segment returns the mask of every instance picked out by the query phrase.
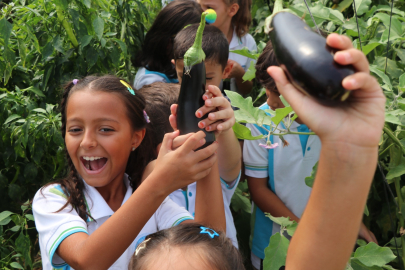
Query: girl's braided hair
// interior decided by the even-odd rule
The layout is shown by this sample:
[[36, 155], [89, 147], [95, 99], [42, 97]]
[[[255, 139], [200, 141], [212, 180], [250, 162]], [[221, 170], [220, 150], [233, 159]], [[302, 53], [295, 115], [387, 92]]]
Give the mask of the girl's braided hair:
[[[114, 94], [120, 97], [126, 108], [127, 115], [134, 131], [140, 130], [146, 128], [146, 133], [144, 139], [135, 151], [132, 151], [129, 157], [125, 171], [129, 176], [131, 186], [134, 190], [139, 186], [143, 172], [148, 163], [157, 157], [152, 150], [152, 142], [150, 135], [149, 127], [143, 113], [145, 106], [145, 100], [138, 91], [134, 96], [128, 90], [120, 81], [121, 79], [115, 76], [107, 75], [104, 76], [88, 76], [79, 80], [75, 84], [71, 81], [65, 85], [61, 103], [62, 127], [61, 125], [62, 136], [65, 140], [66, 130], [66, 111], [69, 98], [75, 91], [100, 91]], [[85, 190], [84, 181], [78, 173], [66, 149], [65, 145], [66, 154], [68, 163], [68, 173], [67, 177], [44, 186], [43, 188], [51, 184], [59, 183], [68, 199], [66, 203], [59, 211], [70, 205], [76, 210], [81, 218], [86, 222], [90, 216], [87, 211], [84, 194]]]
[[237, 248], [233, 246], [232, 241], [228, 238], [224, 232], [217, 231], [219, 235], [212, 237], [202, 231], [211, 231], [211, 229], [203, 227], [203, 225], [196, 223], [185, 223], [174, 227], [151, 234], [138, 246], [130, 262], [128, 270], [140, 270], [149, 269], [150, 263], [154, 261], [165, 252], [169, 252], [175, 247], [193, 251], [203, 258], [204, 262], [210, 269], [233, 270], [245, 270], [243, 263], [242, 257]]

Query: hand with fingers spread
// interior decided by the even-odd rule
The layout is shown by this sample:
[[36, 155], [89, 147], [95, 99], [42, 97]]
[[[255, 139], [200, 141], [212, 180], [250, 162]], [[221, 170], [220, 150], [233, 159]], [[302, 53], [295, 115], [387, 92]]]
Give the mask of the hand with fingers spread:
[[168, 194], [175, 190], [188, 185], [208, 175], [217, 159], [215, 152], [218, 148], [218, 144], [214, 143], [200, 150], [194, 151], [205, 143], [205, 133], [201, 131], [194, 134], [186, 135], [188, 136], [184, 142], [177, 149], [173, 150], [173, 140], [179, 135], [179, 131], [174, 131], [176, 132], [166, 134], [162, 143], [158, 157], [156, 161], [155, 168], [152, 173], [160, 175], [161, 179], [165, 179], [163, 189], [168, 192]]

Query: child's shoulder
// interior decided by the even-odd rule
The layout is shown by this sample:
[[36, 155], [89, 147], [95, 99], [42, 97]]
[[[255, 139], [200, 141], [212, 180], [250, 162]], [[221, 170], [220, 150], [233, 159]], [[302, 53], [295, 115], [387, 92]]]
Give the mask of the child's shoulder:
[[40, 188], [35, 195], [33, 200], [34, 202], [40, 200], [44, 198], [46, 199], [48, 197], [56, 198], [60, 198], [61, 200], [65, 201], [69, 198], [68, 197], [65, 192], [62, 188], [60, 184], [56, 183], [53, 183]]

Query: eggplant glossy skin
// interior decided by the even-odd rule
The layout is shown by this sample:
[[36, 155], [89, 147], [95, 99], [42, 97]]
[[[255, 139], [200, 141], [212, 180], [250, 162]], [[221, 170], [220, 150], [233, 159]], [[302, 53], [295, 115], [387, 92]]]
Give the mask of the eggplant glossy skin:
[[286, 73], [290, 81], [299, 89], [305, 93], [313, 97], [323, 104], [331, 106], [341, 104], [348, 97], [350, 92], [342, 87], [342, 80], [347, 76], [355, 73], [354, 69], [351, 65], [343, 66], [336, 63], [333, 58], [334, 52], [330, 47], [326, 45], [326, 39], [318, 34], [312, 31], [310, 27], [298, 17], [288, 12], [279, 12], [273, 18], [271, 24], [272, 29], [270, 36], [275, 55], [280, 65]]
[[192, 67], [189, 73], [186, 73], [184, 68], [178, 103], [177, 114], [177, 125], [181, 135], [187, 134], [193, 132], [197, 132], [201, 130], [205, 132], [206, 136], [205, 138], [206, 142], [201, 148], [203, 148], [209, 145], [215, 141], [215, 136], [213, 132], [208, 132], [204, 129], [200, 129], [198, 126], [199, 121], [207, 117], [205, 114], [202, 118], [198, 118], [194, 115], [198, 109], [204, 105], [204, 101], [202, 97], [204, 95], [206, 87], [206, 78], [205, 63], [203, 62], [193, 66]]

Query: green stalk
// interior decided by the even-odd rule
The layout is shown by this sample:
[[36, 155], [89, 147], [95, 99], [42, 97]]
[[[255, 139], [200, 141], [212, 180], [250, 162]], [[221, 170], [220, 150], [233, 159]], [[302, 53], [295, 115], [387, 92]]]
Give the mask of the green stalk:
[[202, 49], [202, 39], [203, 33], [205, 26], [205, 18], [207, 14], [206, 12], [203, 12], [201, 16], [201, 21], [196, 33], [196, 35], [194, 43], [187, 51], [184, 56], [184, 65], [186, 73], [189, 73], [192, 67], [193, 66], [202, 62], [205, 60], [206, 56], [203, 50]]
[[69, 39], [73, 46], [77, 48], [79, 45], [77, 40], [74, 34], [73, 30], [68, 22], [65, 17], [64, 14], [63, 10], [56, 5], [57, 16], [59, 21], [65, 29]]
[[405, 149], [404, 147], [398, 139], [393, 133], [387, 126], [384, 126], [383, 131], [391, 138], [394, 143], [400, 147], [401, 151], [405, 154]]

